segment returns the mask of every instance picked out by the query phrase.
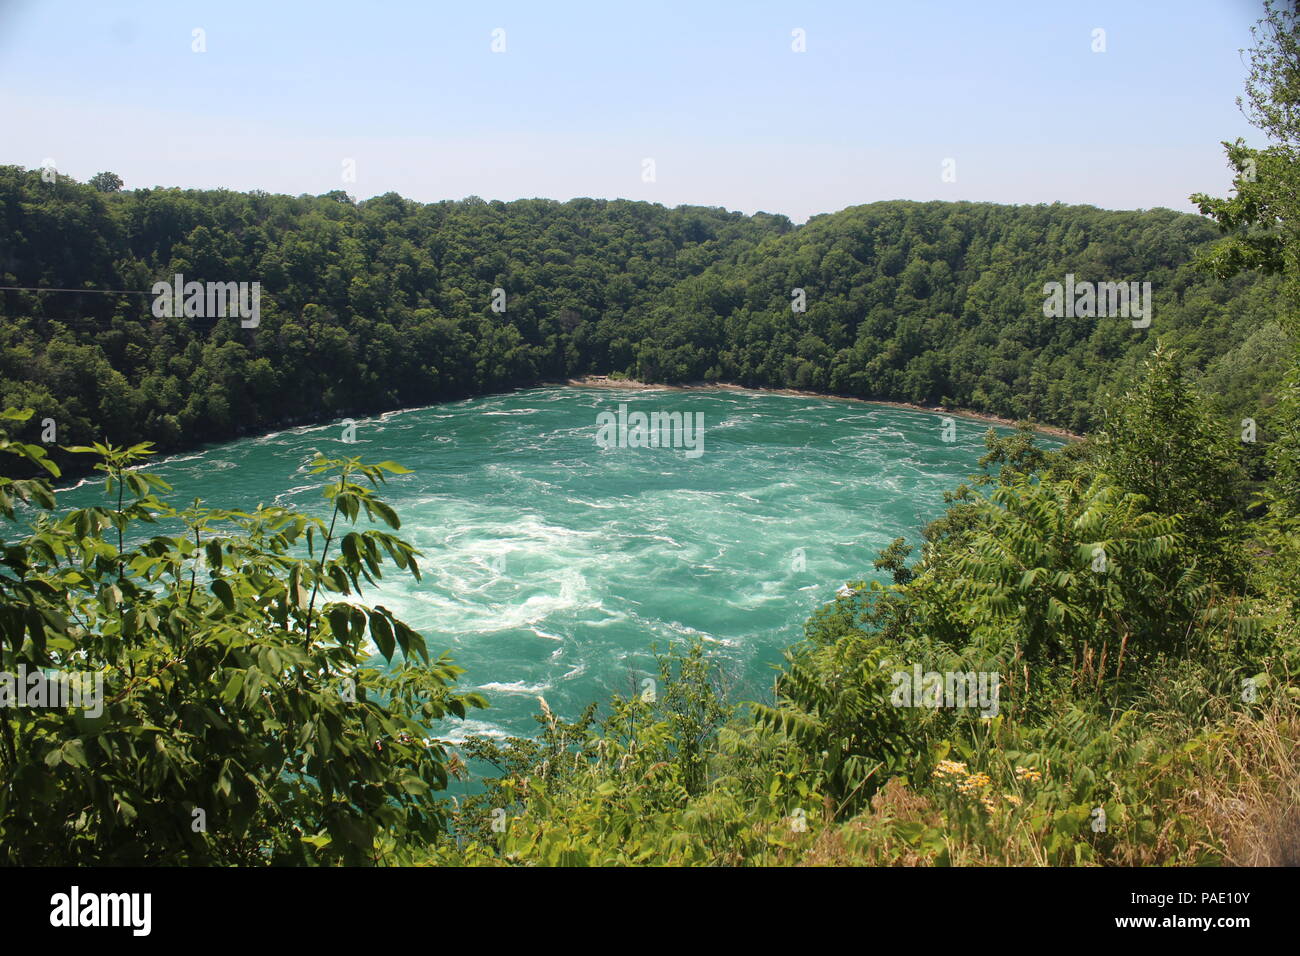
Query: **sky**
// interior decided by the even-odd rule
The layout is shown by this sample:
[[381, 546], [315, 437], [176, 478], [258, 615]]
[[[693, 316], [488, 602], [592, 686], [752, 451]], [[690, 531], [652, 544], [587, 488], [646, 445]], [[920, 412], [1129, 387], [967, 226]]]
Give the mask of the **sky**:
[[322, 0], [310, 3], [0, 0], [0, 164], [55, 168], [83, 182], [102, 169], [117, 172], [129, 187], [166, 186], [319, 194], [342, 188], [359, 199], [394, 191], [411, 199], [623, 198], [782, 213], [797, 221], [852, 205], [889, 199], [1083, 203], [1118, 209], [1163, 207], [1192, 211], [1191, 192], [1226, 195], [1231, 179], [1220, 142], [1240, 137], [1264, 145], [1235, 104], [1247, 72], [1242, 53], [1263, 7], [1257, 0], [1006, 0], [870, 0], [583, 2], [405, 2]]

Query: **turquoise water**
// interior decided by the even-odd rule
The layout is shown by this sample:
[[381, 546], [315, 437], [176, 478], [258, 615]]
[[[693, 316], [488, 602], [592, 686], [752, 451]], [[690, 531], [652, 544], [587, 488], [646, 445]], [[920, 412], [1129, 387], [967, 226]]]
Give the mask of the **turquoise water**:
[[[649, 648], [697, 637], [709, 645], [739, 699], [767, 694], [783, 649], [800, 638], [804, 620], [846, 581], [872, 576], [875, 554], [900, 535], [915, 544], [924, 525], [943, 512], [942, 493], [975, 472], [987, 424], [957, 418], [955, 441], [945, 442], [941, 415], [853, 402], [734, 390], [629, 390], [546, 387], [358, 420], [354, 444], [344, 444], [342, 424], [301, 428], [218, 446], [159, 462], [153, 469], [173, 484], [175, 505], [199, 496], [213, 507], [248, 507], [260, 501], [324, 514], [320, 489], [304, 471], [315, 453], [397, 461], [415, 472], [392, 480], [383, 493], [403, 520], [401, 534], [422, 550], [423, 581], [391, 576], [367, 600], [387, 605], [424, 634], [431, 651], [449, 650], [467, 672], [461, 686], [482, 690], [493, 707], [438, 733], [456, 740], [468, 734], [532, 734], [540, 694], [559, 713], [574, 717], [586, 703], [634, 691], [653, 670]], [[597, 416], [622, 404], [631, 412], [680, 412], [703, 417], [701, 454], [682, 447], [601, 447]], [[60, 506], [83, 506], [96, 497], [96, 487], [85, 484], [60, 496]]]

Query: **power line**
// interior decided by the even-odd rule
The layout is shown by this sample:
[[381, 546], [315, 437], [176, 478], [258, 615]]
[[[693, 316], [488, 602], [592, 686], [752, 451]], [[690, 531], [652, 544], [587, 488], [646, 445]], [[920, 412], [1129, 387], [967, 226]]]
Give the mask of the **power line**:
[[28, 287], [0, 286], [0, 291], [56, 292], [86, 293], [99, 294], [155, 295], [154, 293], [135, 290], [74, 289], [41, 287]]

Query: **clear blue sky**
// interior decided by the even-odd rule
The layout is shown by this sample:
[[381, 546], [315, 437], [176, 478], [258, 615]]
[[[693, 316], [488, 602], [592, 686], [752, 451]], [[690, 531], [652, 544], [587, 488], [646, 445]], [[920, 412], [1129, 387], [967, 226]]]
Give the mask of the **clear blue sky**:
[[[48, 158], [79, 180], [110, 168], [132, 187], [159, 185], [316, 194], [343, 188], [361, 199], [392, 190], [412, 198], [621, 197], [785, 213], [797, 221], [854, 204], [892, 198], [1089, 203], [1109, 208], [1190, 207], [1190, 192], [1226, 193], [1230, 179], [1219, 142], [1239, 136], [1261, 140], [1235, 106], [1246, 70], [1239, 52], [1262, 8], [1255, 0], [1025, 1], [915, 0], [568, 2], [213, 2], [0, 0], [0, 162], [37, 168]], [[206, 31], [206, 53], [192, 52], [194, 28]], [[806, 31], [806, 53], [791, 50], [794, 29]], [[355, 159], [356, 182], [343, 181], [343, 159]], [[505, 53], [490, 50], [496, 28], [505, 30]], [[1092, 52], [1096, 27], [1105, 30], [1105, 53]], [[947, 158], [955, 160], [956, 182], [940, 178]], [[655, 182], [642, 181], [645, 158], [655, 162]]]

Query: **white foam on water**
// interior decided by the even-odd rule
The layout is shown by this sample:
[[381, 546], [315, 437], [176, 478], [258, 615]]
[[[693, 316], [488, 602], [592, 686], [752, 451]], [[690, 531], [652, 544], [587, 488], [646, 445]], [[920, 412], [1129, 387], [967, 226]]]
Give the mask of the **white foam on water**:
[[470, 718], [447, 721], [437, 727], [438, 732], [433, 738], [455, 746], [463, 745], [470, 737], [486, 737], [499, 740], [512, 736], [499, 725], [490, 721]]
[[522, 680], [518, 680], [506, 683], [498, 682], [491, 682], [479, 685], [480, 690], [507, 694], [530, 695], [540, 694], [551, 689], [551, 685], [547, 683], [530, 684]]
[[311, 491], [320, 492], [322, 486], [313, 484], [314, 485], [302, 485], [291, 488], [275, 496], [274, 501], [278, 504], [282, 499], [286, 499], [296, 495]]
[[57, 487], [53, 489], [56, 494], [71, 492], [86, 486], [94, 484], [101, 484], [105, 479], [101, 476], [95, 476], [82, 479], [73, 485], [60, 488]]
[[602, 510], [614, 509], [618, 507], [618, 503], [609, 502], [603, 503], [574, 498], [565, 496], [564, 500], [569, 503], [585, 507]]

